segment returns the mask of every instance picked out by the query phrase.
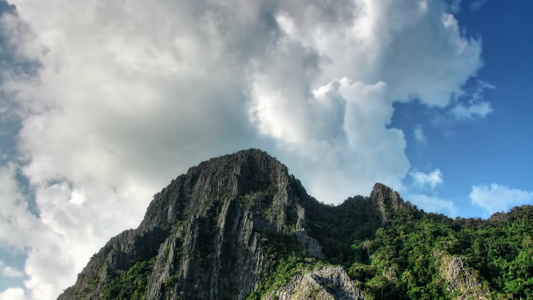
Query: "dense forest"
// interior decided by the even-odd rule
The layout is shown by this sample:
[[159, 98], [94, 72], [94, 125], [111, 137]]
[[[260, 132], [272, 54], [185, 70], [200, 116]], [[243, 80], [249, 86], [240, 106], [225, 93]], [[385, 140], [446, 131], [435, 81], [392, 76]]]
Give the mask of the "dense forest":
[[304, 272], [325, 264], [341, 264], [365, 295], [365, 299], [533, 299], [533, 206], [516, 207], [507, 213], [497, 213], [487, 220], [458, 218], [452, 219], [440, 214], [427, 213], [406, 201], [397, 209], [387, 209], [387, 220], [374, 210], [371, 198], [358, 197], [350, 199], [338, 206], [327, 206], [312, 199], [311, 220], [308, 225], [310, 233], [320, 241], [326, 258], [319, 261], [311, 260], [293, 249], [281, 262], [275, 275], [279, 282], [271, 284], [273, 289], [284, 283], [297, 272]]

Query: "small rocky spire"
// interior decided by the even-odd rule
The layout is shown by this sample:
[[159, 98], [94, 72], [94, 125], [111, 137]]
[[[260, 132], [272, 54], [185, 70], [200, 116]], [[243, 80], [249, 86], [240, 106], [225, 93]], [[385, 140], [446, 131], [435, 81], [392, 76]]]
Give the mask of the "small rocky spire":
[[383, 217], [383, 223], [386, 223], [388, 220], [388, 212], [391, 208], [394, 212], [395, 211], [404, 206], [404, 202], [398, 193], [389, 187], [385, 185], [380, 183], [376, 183], [373, 188], [370, 197], [373, 201], [378, 207]]

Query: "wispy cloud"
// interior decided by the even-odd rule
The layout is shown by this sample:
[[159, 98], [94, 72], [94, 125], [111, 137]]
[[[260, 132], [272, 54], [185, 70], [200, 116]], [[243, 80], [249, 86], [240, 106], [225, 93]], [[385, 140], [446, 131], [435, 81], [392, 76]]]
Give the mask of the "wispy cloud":
[[469, 7], [471, 11], [475, 12], [480, 10], [482, 6], [486, 3], [486, 0], [476, 0], [472, 2]]
[[418, 144], [425, 145], [427, 142], [427, 138], [425, 134], [421, 125], [419, 124], [417, 125], [416, 125], [414, 130], [413, 131], [413, 135], [415, 140]]
[[439, 185], [443, 183], [442, 174], [440, 170], [436, 169], [430, 173], [426, 173], [417, 171], [413, 171], [409, 173], [413, 181], [414, 185], [421, 188], [426, 187], [434, 188]]
[[489, 185], [479, 185], [473, 186], [470, 195], [471, 203], [483, 209], [484, 217], [488, 217], [494, 213], [499, 212], [504, 212], [516, 205], [530, 203], [528, 204], [533, 204], [533, 192], [526, 191], [512, 188], [502, 185], [493, 183]]
[[4, 262], [0, 260], [0, 275], [7, 278], [21, 278], [25, 276], [24, 272], [10, 266], [7, 266]]
[[456, 217], [458, 213], [458, 210], [456, 206], [453, 201], [449, 200], [442, 199], [437, 197], [420, 194], [409, 194], [406, 199], [416, 205], [420, 208], [428, 212], [435, 212], [444, 214], [450, 217]]
[[484, 118], [493, 111], [490, 102], [472, 102], [468, 104], [459, 104], [455, 106], [452, 110], [452, 114], [454, 115], [456, 119], [463, 120], [475, 120]]
[[463, 98], [467, 99], [466, 103], [457, 103], [451, 110], [452, 115], [459, 120], [477, 120], [485, 118], [488, 115], [494, 111], [490, 103], [484, 100], [484, 91], [487, 89], [493, 89], [497, 87], [482, 81], [478, 81], [477, 85], [469, 96], [468, 94]]

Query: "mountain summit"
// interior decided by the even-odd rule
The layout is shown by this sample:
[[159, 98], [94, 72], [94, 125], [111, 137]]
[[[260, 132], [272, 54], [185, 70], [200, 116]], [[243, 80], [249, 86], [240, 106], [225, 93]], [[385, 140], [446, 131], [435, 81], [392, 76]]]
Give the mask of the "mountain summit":
[[[76, 284], [64, 292], [58, 299], [110, 299], [146, 294], [147, 299], [244, 299], [267, 279], [270, 270], [276, 266], [278, 247], [275, 243], [282, 242], [282, 251], [305, 252], [308, 257], [323, 258], [320, 244], [308, 235], [306, 228], [306, 208], [309, 204], [310, 198], [298, 180], [289, 174], [287, 167], [263, 151], [253, 149], [212, 159], [192, 168], [185, 174], [178, 177], [154, 197], [139, 227], [134, 230], [128, 230], [111, 239], [90, 261], [78, 277]], [[122, 291], [122, 285], [128, 285], [131, 290], [129, 294]], [[134, 276], [131, 283], [125, 277]], [[356, 296], [356, 291], [349, 291]]]
[[[460, 225], [441, 215], [427, 214], [401, 199], [398, 193], [383, 184], [376, 184], [370, 196], [349, 198], [337, 206], [323, 204], [309, 196], [298, 180], [288, 173], [287, 167], [261, 150], [251, 149], [209, 160], [191, 168], [154, 196], [139, 227], [125, 231], [110, 240], [89, 262], [79, 275], [76, 284], [68, 289], [57, 299], [337, 299], [413, 299], [436, 296], [453, 299], [457, 295], [487, 299], [493, 282], [479, 275], [480, 271], [470, 267], [471, 261], [456, 251], [462, 237], [446, 228], [465, 227], [465, 220], [456, 220]], [[531, 208], [518, 213], [529, 218]], [[411, 258], [412, 253], [423, 255]], [[425, 242], [416, 241], [422, 236]]]

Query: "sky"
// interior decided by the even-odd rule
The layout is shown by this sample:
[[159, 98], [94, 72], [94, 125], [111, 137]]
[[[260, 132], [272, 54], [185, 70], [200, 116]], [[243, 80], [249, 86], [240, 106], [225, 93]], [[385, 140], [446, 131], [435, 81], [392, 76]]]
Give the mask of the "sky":
[[533, 164], [532, 114], [533, 44], [533, 2], [524, 0], [501, 1], [491, 0], [290, 0], [247, 1], [239, 0], [152, 0], [74, 1], [0, 0], [0, 300], [54, 299], [73, 282], [88, 260], [110, 237], [139, 224], [153, 195], [190, 167], [210, 158], [250, 148], [259, 148], [280, 159], [318, 201], [338, 204], [349, 196], [368, 195], [376, 181], [390, 186], [421, 209], [454, 217], [487, 217], [518, 205], [533, 204], [532, 176]]

